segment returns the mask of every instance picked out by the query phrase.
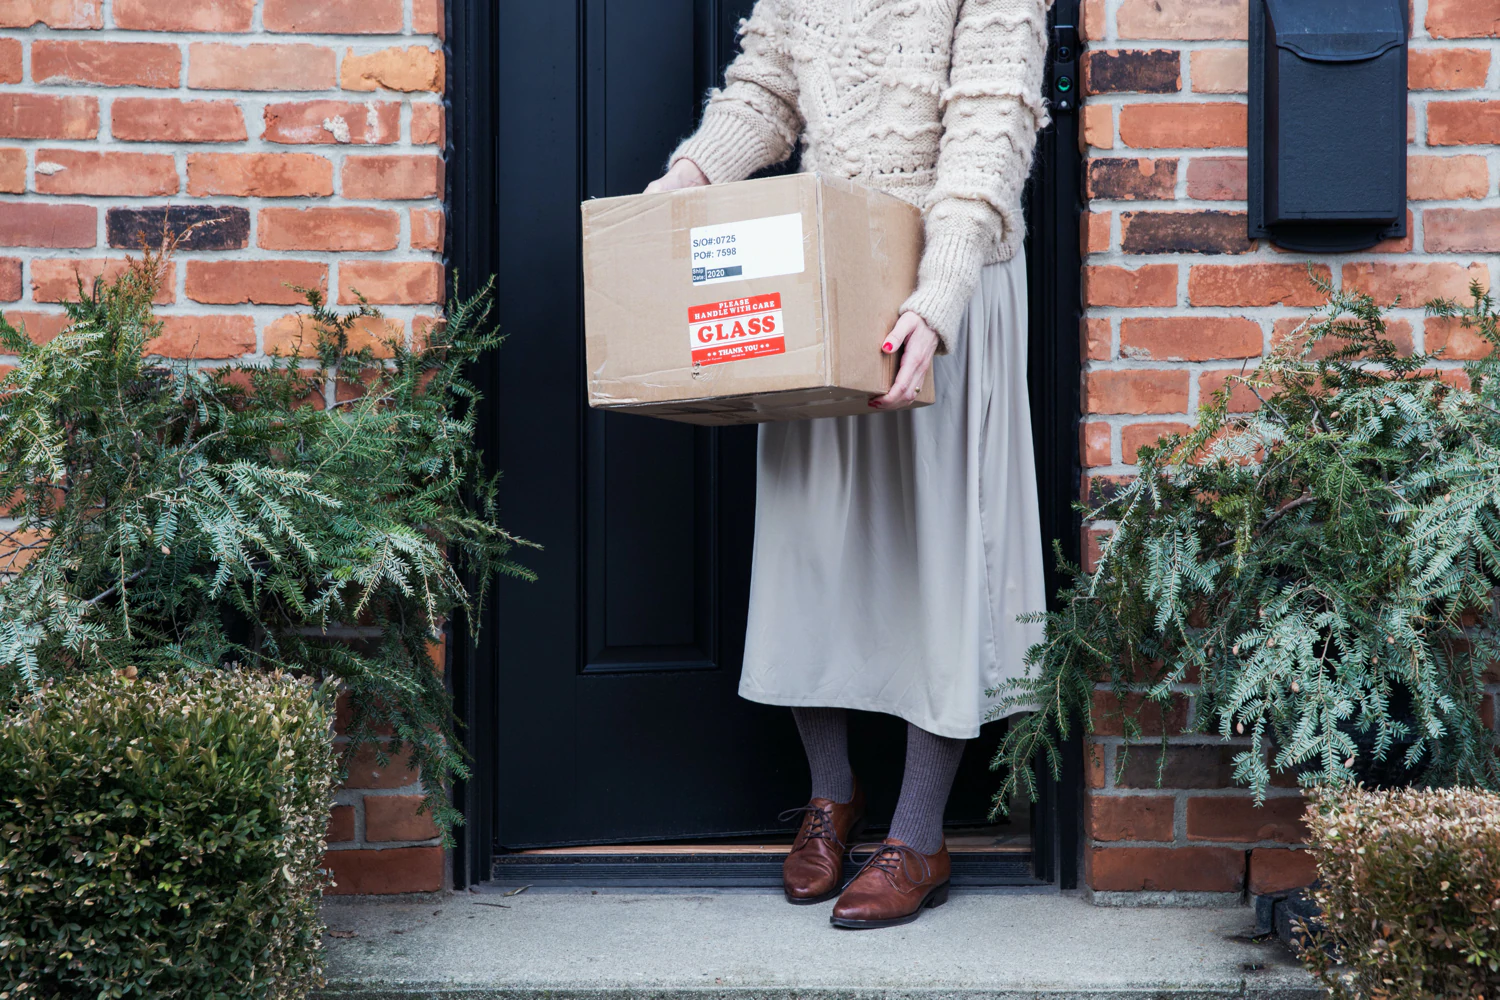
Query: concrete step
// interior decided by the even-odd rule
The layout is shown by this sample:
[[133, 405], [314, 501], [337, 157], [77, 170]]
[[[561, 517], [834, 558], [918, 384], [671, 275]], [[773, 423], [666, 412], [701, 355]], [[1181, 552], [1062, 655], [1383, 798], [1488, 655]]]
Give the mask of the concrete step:
[[791, 907], [776, 893], [738, 890], [530, 890], [510, 897], [496, 890], [394, 900], [336, 898], [326, 903], [328, 1000], [709, 1000], [1178, 1000], [1311, 1000], [1322, 995], [1279, 942], [1252, 942], [1253, 913], [1246, 907], [1214, 909], [1102, 908], [1052, 890], [955, 891], [949, 903], [900, 928], [857, 932], [834, 930], [827, 921], [831, 905]]

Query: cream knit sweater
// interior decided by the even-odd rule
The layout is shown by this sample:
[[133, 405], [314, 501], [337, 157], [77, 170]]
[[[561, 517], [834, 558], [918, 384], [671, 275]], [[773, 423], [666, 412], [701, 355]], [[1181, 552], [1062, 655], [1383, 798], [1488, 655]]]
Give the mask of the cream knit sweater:
[[1012, 258], [1025, 236], [1020, 197], [1029, 169], [1037, 131], [1049, 121], [1041, 95], [1046, 48], [1046, 11], [1052, 0], [759, 0], [742, 25], [743, 50], [728, 69], [725, 88], [711, 92], [701, 127], [674, 152], [670, 160], [691, 159], [713, 183], [735, 181], [789, 157], [800, 136], [801, 168], [852, 179], [924, 209], [925, 243], [917, 289], [902, 308], [919, 314], [942, 338], [945, 352], [985, 264]]

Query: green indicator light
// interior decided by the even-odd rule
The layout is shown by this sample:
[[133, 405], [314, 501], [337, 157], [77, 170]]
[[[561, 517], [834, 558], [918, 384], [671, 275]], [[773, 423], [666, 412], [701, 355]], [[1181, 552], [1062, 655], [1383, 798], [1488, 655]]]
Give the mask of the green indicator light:
[[1073, 86], [1073, 82], [1070, 76], [1062, 76], [1057, 79], [1056, 84], [1057, 89], [1062, 92], [1067, 92], [1071, 90]]

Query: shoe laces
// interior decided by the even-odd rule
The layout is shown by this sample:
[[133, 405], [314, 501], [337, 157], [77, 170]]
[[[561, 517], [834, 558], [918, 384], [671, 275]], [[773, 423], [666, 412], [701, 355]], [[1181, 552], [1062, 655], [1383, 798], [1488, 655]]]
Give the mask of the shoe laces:
[[833, 822], [831, 808], [810, 804], [786, 810], [777, 816], [780, 822], [788, 822], [801, 815], [803, 819], [801, 834], [806, 839], [821, 839], [840, 843]]
[[[857, 879], [867, 870], [873, 868], [883, 872], [891, 879], [899, 872], [904, 873], [908, 880], [916, 884], [924, 883], [932, 878], [932, 868], [925, 854], [905, 844], [886, 842], [873, 842], [855, 845], [850, 853], [852, 859], [858, 862], [860, 853], [870, 852], [870, 856], [862, 863], [851, 882]], [[921, 878], [913, 874], [914, 868]]]

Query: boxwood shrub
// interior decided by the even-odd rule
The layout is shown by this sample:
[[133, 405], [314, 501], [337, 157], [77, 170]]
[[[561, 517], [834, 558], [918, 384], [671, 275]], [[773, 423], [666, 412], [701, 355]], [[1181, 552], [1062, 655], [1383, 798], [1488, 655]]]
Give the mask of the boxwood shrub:
[[0, 713], [0, 1000], [40, 997], [298, 998], [318, 983], [321, 936], [317, 907], [324, 879], [319, 866], [336, 762], [328, 697], [309, 682], [279, 675], [213, 670], [148, 680], [96, 674], [20, 696]]
[[1335, 997], [1351, 1000], [1415, 1000], [1435, 997], [1480, 1000], [1500, 996], [1500, 795], [1458, 789], [1373, 791], [1355, 788], [1325, 794], [1310, 815], [1313, 842], [1318, 852], [1320, 883], [1313, 894], [1322, 911], [1323, 930], [1314, 930], [1311, 940], [1322, 946], [1303, 950], [1304, 960]]

